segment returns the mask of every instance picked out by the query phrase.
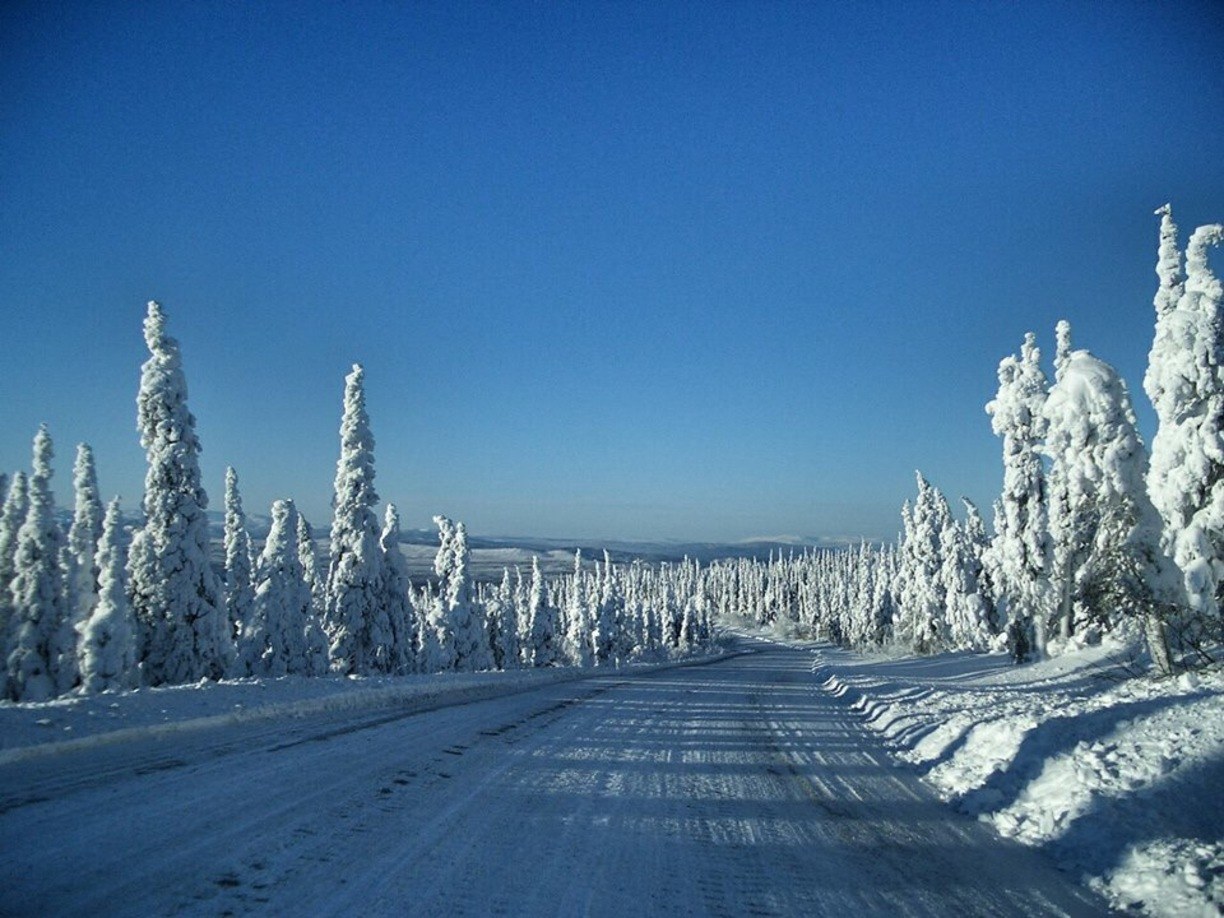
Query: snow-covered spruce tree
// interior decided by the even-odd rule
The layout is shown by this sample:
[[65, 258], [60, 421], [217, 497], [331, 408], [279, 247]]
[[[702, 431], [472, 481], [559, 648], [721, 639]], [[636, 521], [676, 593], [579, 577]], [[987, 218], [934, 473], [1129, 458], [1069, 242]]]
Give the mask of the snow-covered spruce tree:
[[19, 530], [14, 560], [14, 575], [10, 588], [13, 608], [7, 664], [7, 697], [19, 701], [44, 701], [57, 694], [55, 642], [57, 631], [70, 616], [65, 599], [61, 554], [64, 538], [55, 518], [54, 500], [51, 490], [53, 447], [46, 426], [42, 424], [33, 442], [33, 473], [29, 480], [27, 516]]
[[52, 640], [52, 666], [56, 673], [58, 695], [71, 691], [79, 681], [77, 662], [79, 627], [89, 615], [96, 600], [98, 586], [95, 559], [98, 541], [101, 535], [104, 512], [98, 493], [97, 478], [92, 451], [86, 443], [78, 444], [74, 466], [74, 515], [62, 550], [61, 564], [64, 580], [64, 600], [66, 612]]
[[538, 557], [533, 556], [532, 565], [532, 574], [528, 596], [527, 615], [527, 625], [524, 643], [525, 665], [529, 667], [551, 666], [557, 662], [557, 639], [553, 611], [547, 597], [547, 589], [540, 571]]
[[[982, 569], [980, 552], [983, 546], [970, 536], [970, 522], [961, 523], [949, 516], [945, 521], [941, 539], [943, 555], [940, 575], [946, 598], [946, 616], [949, 649], [981, 651], [989, 650], [991, 634], [988, 623], [989, 615], [987, 607], [979, 591]], [[967, 507], [976, 514], [976, 508], [966, 500]]]
[[400, 523], [397, 509], [394, 504], [388, 503], [385, 511], [383, 528], [380, 538], [380, 544], [383, 554], [384, 593], [386, 597], [386, 610], [393, 637], [391, 648], [391, 672], [402, 674], [415, 671], [417, 664], [416, 640], [417, 630], [416, 617], [411, 598], [411, 583], [406, 562], [399, 548], [400, 536]]
[[1184, 597], [1178, 570], [1160, 547], [1160, 519], [1146, 491], [1147, 456], [1139, 435], [1125, 384], [1112, 367], [1082, 350], [1067, 353], [1043, 410], [1049, 424], [1045, 451], [1051, 460], [1050, 530], [1054, 546], [1053, 587], [1059, 600], [1057, 626], [1062, 641], [1088, 629], [1109, 629], [1129, 618], [1141, 624], [1154, 663], [1161, 672], [1171, 672], [1173, 664], [1165, 635], [1167, 621], [1177, 620]]
[[19, 531], [28, 512], [28, 479], [23, 471], [15, 474], [9, 487], [0, 517], [0, 660], [7, 660], [9, 645], [9, 627], [13, 611], [11, 586], [15, 571], [15, 559]]
[[134, 687], [139, 681], [136, 653], [137, 624], [128, 601], [126, 568], [128, 539], [120, 511], [119, 498], [114, 498], [107, 508], [96, 558], [99, 579], [98, 600], [87, 619], [82, 623], [78, 657], [82, 692], [93, 693]]
[[322, 625], [326, 586], [325, 572], [320, 572], [318, 555], [313, 529], [304, 516], [299, 512], [297, 518], [297, 545], [299, 562], [302, 568], [302, 575], [312, 602], [306, 624], [306, 645], [309, 664], [308, 670], [310, 674], [321, 675], [327, 672], [329, 667], [328, 652], [328, 641]]
[[439, 527], [440, 547], [435, 559], [435, 572], [439, 579], [439, 600], [442, 605], [442, 615], [448, 623], [447, 630], [453, 643], [453, 668], [463, 671], [485, 670], [493, 666], [483, 612], [472, 602], [472, 587], [469, 569], [470, 556], [464, 523], [456, 524], [444, 516], [434, 516], [434, 522]]
[[509, 568], [503, 570], [503, 578], [496, 590], [493, 599], [486, 607], [490, 630], [490, 643], [496, 668], [506, 670], [517, 668], [519, 661], [519, 640], [517, 622], [517, 611], [514, 600], [514, 590], [511, 580]]
[[241, 644], [248, 671], [253, 676], [315, 675], [315, 664], [306, 638], [312, 598], [302, 572], [297, 543], [297, 512], [292, 500], [277, 500], [272, 504], [270, 531], [255, 568], [255, 589], [252, 613], [244, 628]]
[[996, 505], [995, 535], [987, 562], [995, 582], [1001, 614], [1005, 617], [1009, 650], [1018, 661], [1026, 659], [1031, 649], [1042, 655], [1053, 604], [1048, 580], [1052, 553], [1047, 528], [1048, 511], [1045, 473], [1039, 452], [1047, 427], [1042, 411], [1048, 386], [1033, 333], [1028, 333], [1019, 354], [1005, 358], [998, 368], [999, 389], [995, 399], [986, 405], [995, 434], [1003, 439], [1003, 491]]
[[157, 302], [149, 302], [143, 331], [151, 357], [144, 363], [137, 400], [139, 429], [148, 464], [143, 502], [145, 522], [133, 539], [129, 557], [129, 587], [134, 613], [140, 625], [140, 651], [143, 680], [149, 685], [172, 684], [224, 678], [232, 663], [234, 648], [225, 613], [222, 585], [210, 565], [206, 493], [201, 483], [198, 455], [201, 449], [193, 416], [187, 406], [187, 386], [177, 341], [166, 334], [164, 313]]
[[1162, 518], [1164, 545], [1182, 571], [1192, 616], [1178, 637], [1200, 650], [1222, 637], [1221, 594], [1224, 590], [1224, 376], [1220, 368], [1224, 360], [1224, 290], [1208, 265], [1207, 250], [1224, 239], [1224, 227], [1217, 224], [1200, 227], [1193, 233], [1186, 249], [1184, 275], [1171, 208], [1167, 204], [1156, 212], [1162, 216], [1157, 268], [1159, 286], [1155, 297], [1156, 329], [1144, 385], [1159, 418], [1147, 481], [1151, 498]]
[[230, 632], [236, 640], [251, 618], [254, 601], [254, 590], [252, 582], [252, 564], [251, 543], [239, 490], [237, 472], [231, 467], [226, 468], [224, 507], [224, 534], [225, 598], [226, 616]]
[[69, 592], [76, 602], [75, 614], [78, 622], [88, 617], [97, 595], [99, 570], [96, 565], [97, 546], [102, 535], [105, 511], [100, 498], [93, 452], [88, 444], [82, 443], [77, 446], [74, 468], [74, 516], [68, 532], [65, 554], [65, 572], [70, 572], [73, 581]]
[[599, 580], [599, 597], [592, 640], [594, 661], [597, 666], [615, 663], [618, 630], [620, 598], [617, 593], [610, 554], [605, 550], [602, 574]]
[[568, 609], [566, 639], [566, 655], [575, 666], [585, 667], [592, 665], [593, 657], [592, 629], [587, 599], [587, 592], [582, 565], [581, 551], [576, 549], [575, 553], [572, 586], [568, 599]]
[[946, 500], [940, 491], [929, 483], [920, 473], [916, 473], [919, 493], [911, 510], [902, 547], [903, 587], [899, 599], [899, 613], [894, 627], [897, 640], [917, 653], [934, 653], [947, 647], [947, 624], [945, 618], [945, 588], [941, 575], [944, 547], [941, 539], [951, 517]]
[[330, 556], [326, 593], [324, 626], [330, 642], [329, 653], [331, 670], [343, 674], [363, 674], [379, 669], [381, 629], [377, 619], [385, 617], [378, 520], [374, 509], [379, 499], [374, 487], [374, 442], [365, 405], [363, 368], [357, 363], [346, 378], [343, 416], [340, 431], [341, 444], [334, 489], [334, 513], [331, 531]]

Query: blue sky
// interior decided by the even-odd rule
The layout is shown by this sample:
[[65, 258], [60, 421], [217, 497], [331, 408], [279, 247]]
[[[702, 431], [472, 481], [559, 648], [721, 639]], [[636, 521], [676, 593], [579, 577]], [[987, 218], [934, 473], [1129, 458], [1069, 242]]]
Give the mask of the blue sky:
[[139, 505], [144, 465], [134, 428], [145, 300], [161, 299], [183, 351], [213, 507], [219, 506], [225, 464], [238, 468], [249, 513], [290, 495], [319, 528], [326, 528], [344, 375], [355, 360], [365, 364], [381, 494], [416, 528], [445, 512], [478, 533], [595, 538], [733, 539], [775, 535], [892, 537], [917, 467], [946, 492], [989, 504], [1001, 484], [1000, 449], [984, 413], [999, 362], [1031, 328], [1049, 353], [1056, 319], [1070, 319], [1077, 343], [1116, 365], [1130, 383], [1147, 437], [1154, 422], [1140, 383], [1151, 339], [1157, 206], [1171, 200], [1182, 229], [1224, 219], [1224, 7], [1217, 3], [909, 3], [97, 4], [45, 2], [0, 6], [0, 380], [0, 469], [26, 468], [37, 423], [47, 421], [58, 448], [57, 497], [69, 503], [73, 444], [93, 444], [103, 491]]

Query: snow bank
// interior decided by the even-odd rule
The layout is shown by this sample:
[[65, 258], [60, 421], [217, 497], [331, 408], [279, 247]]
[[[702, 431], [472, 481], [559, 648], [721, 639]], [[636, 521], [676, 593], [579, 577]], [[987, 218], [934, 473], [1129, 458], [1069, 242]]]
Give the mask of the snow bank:
[[1218, 915], [1224, 908], [1224, 670], [1163, 679], [1136, 675], [1118, 646], [1094, 647], [1038, 664], [1015, 668], [1003, 655], [946, 654], [934, 657], [895, 659], [861, 656], [825, 645], [815, 651], [813, 671], [823, 689], [849, 702], [901, 760], [920, 772], [945, 800], [993, 825], [1002, 834], [1048, 851], [1065, 869], [1079, 875], [1118, 907], [1155, 915]]
[[255, 722], [349, 712], [356, 714], [386, 710], [421, 711], [496, 697], [561, 682], [622, 675], [713, 661], [729, 654], [716, 654], [660, 663], [633, 664], [619, 668], [582, 669], [566, 667], [501, 672], [459, 673], [407, 676], [344, 677], [340, 676], [243, 679], [102, 693], [85, 696], [66, 696], [42, 703], [16, 703], [0, 700], [0, 765], [100, 745]]

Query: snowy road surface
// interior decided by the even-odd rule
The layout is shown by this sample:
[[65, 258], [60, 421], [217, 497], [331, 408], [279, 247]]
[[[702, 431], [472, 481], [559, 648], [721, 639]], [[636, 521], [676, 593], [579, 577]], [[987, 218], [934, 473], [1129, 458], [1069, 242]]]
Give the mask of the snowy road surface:
[[614, 674], [426, 712], [331, 715], [233, 726], [56, 754], [0, 766], [0, 914], [229, 914], [616, 915], [865, 915], [1101, 914], [1105, 906], [1038, 855], [941, 803], [912, 773], [896, 767], [843, 703], [816, 688], [808, 651], [755, 643], [753, 652], [714, 663], [632, 675]]

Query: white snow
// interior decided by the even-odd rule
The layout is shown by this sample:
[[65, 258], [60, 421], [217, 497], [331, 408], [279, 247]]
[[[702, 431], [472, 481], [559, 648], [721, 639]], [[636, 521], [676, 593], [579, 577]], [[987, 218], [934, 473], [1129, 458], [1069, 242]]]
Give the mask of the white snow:
[[944, 799], [991, 825], [1003, 835], [1050, 852], [1062, 866], [1101, 891], [1116, 906], [1158, 916], [1215, 915], [1224, 907], [1224, 672], [1219, 669], [1165, 679], [1134, 675], [1118, 644], [1105, 644], [1020, 668], [1001, 655], [948, 654], [924, 659], [861, 656], [825, 645], [817, 651], [814, 670], [825, 690], [849, 702], [869, 727], [879, 732], [897, 757], [923, 775]]
[[[716, 663], [659, 670], [599, 669], [410, 677], [291, 679], [159, 689], [5, 708], [0, 735], [25, 739], [0, 757], [0, 911], [7, 914], [214, 915], [222, 914], [623, 915], [1097, 915], [1104, 905], [1039, 855], [950, 809], [914, 775], [895, 767], [857, 715], [817, 686], [809, 649], [743, 643], [746, 652]], [[97, 732], [79, 744], [29, 742], [89, 724], [91, 712], [131, 724], [126, 738]]]

